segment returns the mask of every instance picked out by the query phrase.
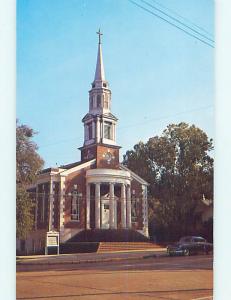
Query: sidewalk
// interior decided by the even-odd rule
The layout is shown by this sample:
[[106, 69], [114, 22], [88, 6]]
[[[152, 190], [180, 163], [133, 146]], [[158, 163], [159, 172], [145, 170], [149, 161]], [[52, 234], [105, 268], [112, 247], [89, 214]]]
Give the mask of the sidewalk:
[[43, 265], [72, 264], [88, 263], [103, 262], [118, 261], [125, 260], [138, 259], [142, 259], [148, 257], [153, 257], [164, 256], [166, 253], [166, 248], [159, 249], [149, 250], [135, 251], [135, 250], [127, 252], [118, 252], [96, 253], [81, 253], [71, 254], [49, 255], [43, 255], [21, 256], [17, 256], [16, 265]]

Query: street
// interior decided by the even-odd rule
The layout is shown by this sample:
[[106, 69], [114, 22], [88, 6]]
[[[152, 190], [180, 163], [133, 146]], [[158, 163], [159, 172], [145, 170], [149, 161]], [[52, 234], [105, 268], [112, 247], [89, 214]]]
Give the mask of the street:
[[37, 266], [35, 265], [27, 266], [23, 272], [23, 266], [20, 267], [21, 271], [17, 273], [17, 299], [57, 299], [62, 300], [66, 299], [70, 300], [77, 299], [136, 299], [174, 299], [181, 300], [194, 299], [207, 300], [212, 299], [213, 287], [213, 283], [212, 256], [169, 257], [164, 256], [156, 257], [147, 256], [147, 258], [129, 260], [105, 262], [70, 264], [44, 265]]

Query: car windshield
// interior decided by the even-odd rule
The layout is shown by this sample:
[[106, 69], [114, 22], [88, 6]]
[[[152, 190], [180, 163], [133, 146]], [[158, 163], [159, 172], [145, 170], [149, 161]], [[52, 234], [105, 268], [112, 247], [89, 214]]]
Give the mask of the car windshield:
[[205, 239], [198, 237], [194, 238], [193, 237], [193, 242], [205, 242]]
[[179, 242], [182, 243], [192, 242], [191, 241], [191, 237], [182, 237]]

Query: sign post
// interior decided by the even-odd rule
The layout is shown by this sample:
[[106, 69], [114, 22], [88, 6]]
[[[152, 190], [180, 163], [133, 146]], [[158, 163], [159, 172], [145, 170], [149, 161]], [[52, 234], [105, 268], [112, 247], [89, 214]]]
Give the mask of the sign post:
[[48, 233], [47, 231], [46, 237], [45, 254], [46, 255], [48, 255], [48, 248], [51, 247], [57, 247], [57, 253], [59, 256], [59, 232], [55, 231], [49, 231]]

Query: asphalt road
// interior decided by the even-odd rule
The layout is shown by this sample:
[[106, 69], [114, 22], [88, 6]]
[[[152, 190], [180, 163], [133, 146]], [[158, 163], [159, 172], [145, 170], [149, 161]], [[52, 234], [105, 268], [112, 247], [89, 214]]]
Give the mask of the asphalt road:
[[[25, 300], [32, 299], [62, 300], [85, 299], [93, 300], [118, 299], [157, 299], [162, 300], [166, 299], [189, 300], [195, 299], [200, 300], [210, 300], [212, 295], [213, 283], [212, 256], [191, 256], [189, 257], [158, 257], [108, 262], [87, 263], [81, 264], [54, 265], [50, 266], [42, 265], [43, 271], [36, 271], [36, 265], [33, 271], [21, 272], [17, 272], [17, 299]], [[51, 266], [53, 270], [48, 270]]]

